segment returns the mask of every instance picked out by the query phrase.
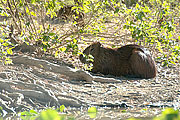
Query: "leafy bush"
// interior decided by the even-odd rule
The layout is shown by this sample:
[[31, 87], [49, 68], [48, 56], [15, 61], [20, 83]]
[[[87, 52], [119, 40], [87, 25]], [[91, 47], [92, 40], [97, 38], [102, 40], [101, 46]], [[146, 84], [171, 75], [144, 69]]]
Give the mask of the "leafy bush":
[[[7, 33], [10, 33], [10, 29], [8, 27], [8, 23], [6, 21], [2, 21], [4, 22], [0, 23], [0, 62], [7, 64], [9, 64], [13, 62], [9, 59], [8, 55], [12, 55], [12, 49], [13, 47], [11, 43], [10, 44], [10, 39], [8, 38], [9, 34]], [[5, 12], [3, 8], [2, 10], [2, 6], [0, 3], [0, 17], [3, 16], [7, 17], [8, 16], [6, 12]]]
[[[105, 42], [105, 38], [111, 39], [112, 43], [117, 41], [112, 41], [116, 39], [120, 41], [128, 43], [124, 37], [126, 35], [130, 41], [147, 46], [147, 45], [153, 47], [159, 54], [157, 60], [162, 61], [162, 66], [171, 66], [179, 62], [180, 47], [178, 43], [180, 39], [177, 33], [179, 26], [178, 18], [180, 17], [180, 12], [179, 3], [175, 0], [167, 0], [163, 2], [159, 0], [141, 1], [133, 1], [132, 4], [128, 4], [127, 2], [123, 3], [116, 0], [112, 1], [90, 0], [77, 0], [59, 1], [60, 0], [45, 1], [36, 0], [26, 1], [16, 0], [14, 1], [5, 0], [0, 2], [1, 8], [8, 17], [8, 21], [13, 25], [16, 31], [17, 36], [21, 40], [17, 40], [18, 44], [25, 42], [28, 44], [32, 44], [36, 45], [41, 48], [44, 52], [48, 52], [56, 56], [62, 52], [71, 52], [76, 55], [79, 53], [78, 43], [82, 41], [91, 37], [92, 41], [100, 41]], [[62, 15], [65, 17], [65, 24], [61, 24]], [[127, 34], [121, 36], [122, 31], [123, 32], [131, 33]], [[2, 48], [2, 49], [10, 51], [10, 49]], [[7, 42], [4, 39], [0, 42]], [[3, 57], [4, 56], [8, 55], [3, 53]], [[113, 29], [113, 32], [108, 32]], [[58, 21], [58, 25], [57, 26], [56, 21]]]
[[[136, 5], [135, 9], [128, 9], [124, 11], [128, 14], [128, 16], [124, 28], [129, 29], [131, 33], [133, 39], [137, 42], [144, 45], [149, 44], [153, 44], [158, 50], [161, 54], [162, 55], [157, 58], [163, 60], [163, 66], [167, 66], [178, 63], [180, 59], [178, 55], [180, 51], [179, 50], [179, 46], [177, 41], [175, 40], [180, 38], [173, 38], [173, 35], [176, 33], [175, 28], [178, 27], [176, 23], [175, 25], [174, 17], [178, 17], [172, 12], [178, 13], [178, 10], [173, 10], [173, 8], [171, 8], [171, 2], [165, 1], [164, 2], [151, 0], [149, 4], [148, 5], [145, 3], [141, 2], [141, 5], [137, 4]], [[174, 8], [178, 8], [178, 4], [177, 6], [174, 6]]]

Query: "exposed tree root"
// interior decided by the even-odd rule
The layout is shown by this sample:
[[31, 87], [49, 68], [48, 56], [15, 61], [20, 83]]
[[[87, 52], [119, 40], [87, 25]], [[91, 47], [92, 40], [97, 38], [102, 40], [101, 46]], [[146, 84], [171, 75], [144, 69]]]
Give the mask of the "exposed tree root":
[[[44, 87], [37, 84], [26, 83], [19, 81], [10, 81], [6, 79], [4, 80], [0, 80], [0, 90], [4, 92], [0, 96], [0, 106], [2, 106], [5, 111], [10, 112], [18, 111], [22, 109], [22, 108], [26, 109], [28, 107], [24, 106], [23, 105], [23, 101], [27, 101], [28, 98], [32, 106], [36, 106], [37, 102], [36, 103], [32, 101], [38, 101], [38, 105], [39, 104], [42, 106], [51, 106], [49, 107], [55, 106], [57, 107], [63, 104], [64, 105], [74, 107], [78, 107], [85, 106], [86, 104], [74, 98], [68, 99], [67, 99], [68, 97], [66, 96], [56, 97], [52, 91]], [[21, 108], [19, 109], [17, 111], [17, 108]]]
[[49, 62], [44, 60], [41, 60], [27, 56], [23, 56], [25, 55], [21, 56], [17, 56], [12, 58], [14, 64], [21, 64], [26, 65], [35, 66], [39, 68], [41, 68], [45, 70], [53, 72], [62, 74], [67, 76], [71, 79], [69, 80], [85, 80], [86, 82], [90, 82], [94, 81], [99, 82], [104, 82], [108, 83], [110, 82], [114, 82], [116, 83], [121, 81], [111, 78], [96, 77], [91, 75], [89, 75], [91, 74], [87, 72], [79, 69], [74, 69], [70, 67], [66, 66], [60, 66]]
[[[0, 92], [1, 90], [0, 99], [0, 106], [2, 106], [4, 110], [11, 113], [12, 112], [17, 112], [29, 109], [38, 108], [44, 108], [48, 106], [51, 107], [53, 106], [58, 107], [63, 104], [63, 105], [67, 106], [76, 107], [88, 106], [88, 103], [85, 102], [80, 99], [70, 95], [65, 95], [63, 91], [65, 89], [69, 89], [68, 86], [63, 86], [62, 82], [70, 84], [76, 81], [76, 82], [81, 81], [85, 81], [85, 83], [92, 83], [92, 81], [103, 82], [108, 82], [106, 83], [112, 82], [112, 83], [116, 82], [120, 82], [121, 81], [111, 78], [96, 77], [85, 71], [81, 70], [74, 69], [70, 67], [51, 63], [45, 60], [36, 59], [31, 57], [25, 56], [17, 56], [12, 58], [13, 62], [13, 64], [21, 64], [25, 66], [23, 67], [15, 67], [15, 69], [7, 68], [5, 70], [0, 71]], [[66, 76], [66, 78], [57, 78], [49, 77], [45, 75], [43, 76], [44, 71], [48, 71], [58, 75]], [[34, 66], [35, 69], [31, 69], [31, 67], [24, 67], [26, 66]], [[37, 68], [38, 71], [34, 70]], [[56, 86], [56, 83], [60, 83], [58, 84]], [[36, 74], [32, 73], [35, 72]]]

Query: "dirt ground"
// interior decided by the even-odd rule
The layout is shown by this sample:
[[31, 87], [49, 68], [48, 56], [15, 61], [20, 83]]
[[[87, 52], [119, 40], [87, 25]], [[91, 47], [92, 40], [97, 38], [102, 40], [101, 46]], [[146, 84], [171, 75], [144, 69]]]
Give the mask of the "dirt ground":
[[[78, 119], [88, 119], [86, 112], [88, 107], [93, 106], [97, 106], [99, 111], [97, 115], [98, 120], [102, 119], [125, 119], [131, 117], [151, 117], [159, 114], [163, 107], [169, 107], [180, 108], [180, 79], [179, 81], [180, 73], [180, 66], [178, 65], [171, 68], [162, 68], [157, 62], [158, 73], [157, 77], [152, 79], [132, 79], [123, 77], [119, 78], [115, 78], [112, 76], [103, 76], [107, 81], [101, 82], [95, 82], [89, 83], [85, 81], [77, 80], [71, 80], [65, 75], [60, 74], [56, 72], [48, 71], [43, 68], [43, 66], [40, 68], [36, 66], [17, 64], [7, 66], [0, 64], [0, 86], [1, 94], [0, 98], [1, 102], [0, 106], [3, 106], [4, 109], [9, 112], [18, 112], [31, 109], [39, 110], [45, 108], [54, 106], [58, 107], [63, 104], [67, 107], [67, 113], [72, 114]], [[107, 82], [110, 77], [118, 81], [120, 81], [116, 83], [112, 82]], [[126, 110], [126, 112], [121, 112], [122, 110]], [[73, 110], [73, 112], [69, 112]]]

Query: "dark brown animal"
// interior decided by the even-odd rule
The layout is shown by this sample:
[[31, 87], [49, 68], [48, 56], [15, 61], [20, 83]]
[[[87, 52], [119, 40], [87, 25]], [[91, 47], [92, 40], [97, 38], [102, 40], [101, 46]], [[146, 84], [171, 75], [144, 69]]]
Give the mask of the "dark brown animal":
[[84, 12], [83, 11], [78, 9], [79, 8], [74, 8], [74, 9], [72, 8], [77, 6], [74, 5], [69, 5], [62, 7], [57, 13], [57, 17], [65, 20], [69, 20], [74, 19], [72, 20], [76, 21], [78, 26], [81, 25], [85, 24], [84, 23]]
[[[92, 44], [83, 51], [83, 54], [89, 55], [90, 54], [94, 57], [93, 66], [92, 72], [95, 73], [99, 72], [103, 74], [109, 74], [117, 76], [124, 76], [131, 77], [144, 78], [149, 79], [147, 78], [152, 78], [156, 76], [156, 68], [155, 63], [148, 50], [142, 46], [133, 44], [128, 45], [118, 48], [115, 49], [102, 47], [100, 43], [98, 42], [96, 42]], [[83, 55], [80, 55], [80, 61], [83, 63], [89, 63]]]

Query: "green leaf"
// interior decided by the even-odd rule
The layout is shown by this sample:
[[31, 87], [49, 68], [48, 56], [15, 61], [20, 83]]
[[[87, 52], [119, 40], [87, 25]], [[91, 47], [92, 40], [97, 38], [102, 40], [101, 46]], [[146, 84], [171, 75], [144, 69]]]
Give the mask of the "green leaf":
[[175, 65], [176, 63], [175, 62], [171, 60], [170, 62]]
[[88, 113], [89, 117], [92, 118], [96, 118], [97, 113]]
[[105, 38], [101, 38], [101, 40], [105, 40]]
[[116, 8], [114, 12], [114, 13], [118, 13], [119, 12], [119, 8]]
[[48, 109], [46, 110], [41, 112], [40, 115], [40, 119], [38, 120], [64, 120], [62, 119], [61, 118], [56, 110]]
[[97, 111], [96, 107], [91, 107], [88, 109], [88, 113], [96, 113]]
[[36, 13], [32, 11], [31, 13], [30, 11], [31, 15], [36, 16]]
[[178, 111], [179, 110], [175, 110], [172, 108], [166, 108], [162, 113], [160, 117], [155, 118], [152, 120], [179, 120], [180, 119], [180, 115]]
[[60, 112], [64, 112], [65, 108], [64, 104], [63, 106], [62, 104], [60, 107]]
[[66, 51], [66, 47], [63, 47], [59, 49], [63, 52]]
[[56, 35], [54, 34], [56, 33], [50, 33], [47, 35], [52, 36]]
[[31, 0], [32, 5], [34, 2], [35, 4], [35, 0]]
[[158, 36], [155, 35], [151, 35], [147, 37], [155, 38]]
[[4, 41], [4, 40], [0, 38], [0, 43], [3, 43]]
[[163, 51], [159, 46], [158, 49], [160, 52], [161, 53], [163, 53]]
[[28, 22], [26, 23], [24, 24], [28, 26], [30, 25], [30, 22]]
[[5, 8], [8, 10], [10, 10], [10, 8], [8, 7]]
[[72, 23], [75, 25], [78, 23], [75, 21]]
[[56, 58], [59, 54], [59, 51], [57, 50], [54, 55], [55, 55]]
[[77, 43], [77, 39], [74, 38], [73, 41], [73, 43]]
[[27, 6], [26, 9], [26, 13], [29, 14], [31, 14], [29, 12], [29, 8]]
[[20, 113], [22, 117], [23, 116], [30, 116], [31, 114], [29, 113], [31, 112], [25, 111]]
[[90, 118], [95, 118], [97, 114], [97, 110], [96, 107], [90, 107], [88, 110], [88, 114]]
[[6, 42], [1, 45], [5, 46], [8, 46], [9, 44]]
[[33, 110], [30, 110], [30, 113], [34, 114], [38, 114], [35, 110], [31, 109]]
[[44, 46], [43, 49], [44, 52], [48, 51], [47, 50], [47, 46]]
[[126, 113], [126, 110], [121, 110], [122, 113]]
[[10, 56], [11, 55], [13, 54], [12, 50], [9, 48], [8, 47], [7, 52]]
[[84, 7], [84, 11], [85, 13], [89, 12], [89, 9], [86, 7]]

